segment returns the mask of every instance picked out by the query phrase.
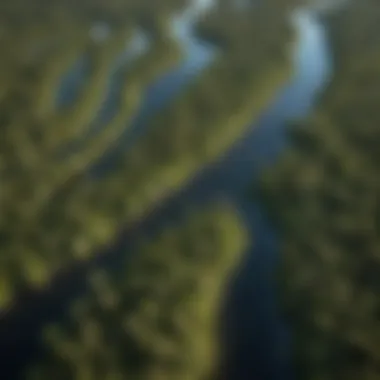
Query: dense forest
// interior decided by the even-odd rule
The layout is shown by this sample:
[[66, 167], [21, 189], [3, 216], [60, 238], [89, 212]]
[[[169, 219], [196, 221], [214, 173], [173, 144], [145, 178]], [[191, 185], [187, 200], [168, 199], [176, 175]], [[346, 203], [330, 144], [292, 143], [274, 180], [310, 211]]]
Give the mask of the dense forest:
[[380, 7], [376, 0], [349, 1], [344, 8], [325, 17], [325, 21], [331, 42], [336, 74], [325, 92], [321, 95], [318, 107], [313, 114], [288, 127], [291, 146], [274, 168], [265, 172], [259, 191], [281, 232], [283, 248], [280, 273], [280, 288], [285, 315], [295, 334], [294, 340], [295, 360], [298, 379], [333, 380], [374, 380], [380, 378], [380, 241], [380, 211], [379, 206], [380, 184], [379, 157], [380, 135], [379, 131], [380, 111], [380, 40], [378, 30], [380, 23]]
[[[3, 88], [0, 106], [3, 133], [0, 143], [0, 171], [3, 181], [0, 197], [2, 213], [0, 219], [1, 251], [0, 303], [4, 309], [27, 288], [45, 288], [54, 276], [77, 262], [90, 259], [101, 247], [110, 243], [123, 225], [131, 226], [174, 191], [180, 188], [207, 164], [218, 158], [243, 134], [246, 126], [256, 118], [291, 74], [290, 54], [294, 36], [285, 7], [275, 7], [275, 0], [258, 6], [249, 1], [243, 10], [224, 1], [204, 15], [194, 27], [194, 33], [205, 39], [208, 33], [219, 35], [218, 58], [171, 103], [148, 121], [147, 131], [129, 149], [124, 149], [112, 159], [106, 172], [96, 170], [114, 150], [119, 136], [126, 135], [143, 100], [146, 89], [153, 80], [177, 65], [182, 60], [181, 47], [174, 37], [170, 24], [172, 17], [186, 9], [184, 2], [164, 1], [152, 6], [140, 1], [82, 2], [73, 7], [70, 2], [54, 1], [44, 8], [44, 18], [34, 14], [38, 8], [20, 0], [2, 3], [6, 20], [0, 42], [5, 59], [1, 61]], [[62, 107], [55, 101], [63, 77], [80, 58], [86, 62], [84, 78], [74, 102]], [[106, 96], [111, 74], [117, 75], [119, 90], [116, 111], [101, 129], [97, 124], [97, 118]], [[123, 62], [126, 46], [138, 28], [148, 37], [148, 51], [131, 61]], [[107, 22], [107, 34], [102, 40], [91, 38], [91, 25]], [[268, 22], [271, 26], [270, 33], [262, 33]], [[14, 30], [14, 26], [22, 22], [22, 28]]]
[[[18, 66], [13, 67], [12, 56], [6, 55], [14, 73], [15, 77], [10, 79], [1, 102], [2, 126], [3, 132], [1, 142], [1, 171], [5, 183], [1, 192], [2, 218], [1, 222], [2, 248], [2, 283], [1, 302], [6, 304], [17, 290], [30, 285], [40, 286], [47, 282], [52, 274], [69, 258], [67, 248], [62, 247], [66, 254], [60, 258], [54, 253], [52, 243], [58, 236], [49, 235], [46, 224], [58, 228], [54, 234], [64, 236], [63, 218], [52, 223], [51, 217], [59, 212], [54, 207], [59, 204], [58, 198], [70, 197], [72, 185], [79, 182], [89, 165], [106, 151], [128, 125], [141, 100], [144, 83], [176, 63], [180, 56], [179, 46], [172, 38], [166, 25], [158, 20], [151, 23], [152, 49], [134, 63], [135, 67], [119, 66], [120, 78], [124, 83], [119, 94], [119, 109], [106, 126], [90, 138], [83, 147], [81, 136], [87, 132], [96, 119], [98, 108], [103, 104], [111, 64], [116, 57], [125, 50], [126, 41], [131, 38], [133, 26], [126, 24], [115, 29], [105, 44], [99, 44], [86, 38], [81, 39], [79, 32], [76, 38], [59, 44], [47, 57], [39, 56], [40, 61], [30, 62], [18, 59]], [[78, 54], [86, 56], [89, 61], [88, 76], [76, 102], [68, 108], [61, 109], [52, 101], [59, 79], [68, 68], [64, 65], [78, 58]], [[75, 219], [65, 225], [68, 230], [75, 229]], [[102, 240], [101, 236], [108, 233], [105, 225], [97, 236]], [[23, 46], [17, 46], [12, 50], [24, 52]], [[90, 217], [96, 225], [96, 214]], [[62, 152], [72, 153], [62, 156]]]
[[[99, 253], [110, 256], [110, 248], [120, 235], [125, 235], [212, 164], [219, 160], [261, 115], [293, 73], [293, 54], [297, 37], [290, 18], [293, 8], [314, 1], [292, 0], [214, 0], [213, 6], [198, 15], [191, 26], [192, 37], [215, 52], [211, 63], [193, 77], [173, 100], [146, 118], [144, 133], [134, 135], [135, 120], [153, 84], [185, 63], [185, 48], [174, 31], [173, 20], [189, 11], [192, 0], [34, 0], [0, 0], [0, 178], [0, 321], [31, 294], [43, 294], [60, 274], [69, 282], [74, 269], [96, 263]], [[266, 171], [254, 191], [264, 202], [281, 237], [282, 257], [278, 275], [283, 313], [294, 334], [293, 346], [296, 375], [299, 380], [378, 380], [380, 376], [380, 207], [379, 136], [380, 108], [380, 8], [376, 0], [352, 0], [321, 17], [330, 40], [335, 73], [311, 115], [288, 126], [289, 147], [273, 168]], [[253, 240], [235, 206], [223, 201], [194, 207], [176, 226], [176, 221], [120, 251], [116, 262], [89, 273], [87, 291], [72, 300], [69, 316], [56, 321], [43, 333], [44, 351], [25, 373], [25, 378], [68, 380], [216, 380], [222, 347], [218, 322], [227, 291], [244, 252]], [[78, 64], [84, 66], [73, 95], [61, 103], [64, 83]], [[131, 47], [137, 35], [147, 44], [134, 56]]]
[[92, 273], [89, 279], [90, 289], [85, 296], [73, 302], [70, 320], [47, 329], [44, 335], [47, 347], [47, 353], [40, 365], [30, 372], [31, 379], [116, 380], [120, 379], [185, 380], [206, 379], [216, 368], [218, 349], [218, 325], [214, 322], [219, 313], [226, 287], [247, 246], [248, 236], [242, 221], [232, 206], [223, 202], [214, 203], [201, 210], [191, 212], [179, 225], [166, 227], [150, 241], [142, 241], [132, 256], [127, 253], [124, 264], [118, 266], [118, 270], [111, 274], [101, 270]]

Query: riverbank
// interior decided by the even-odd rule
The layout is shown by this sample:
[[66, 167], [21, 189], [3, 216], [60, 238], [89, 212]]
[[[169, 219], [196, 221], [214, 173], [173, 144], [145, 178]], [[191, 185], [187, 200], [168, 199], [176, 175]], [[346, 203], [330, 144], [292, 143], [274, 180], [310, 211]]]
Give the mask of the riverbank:
[[[92, 379], [140, 377], [146, 379], [203, 379], [214, 367], [217, 355], [217, 341], [215, 323], [225, 288], [247, 245], [248, 238], [243, 223], [232, 206], [222, 203], [213, 203], [204, 210], [193, 211], [179, 225], [166, 227], [150, 241], [144, 241], [133, 256], [114, 273], [101, 272], [92, 274], [90, 290], [87, 295], [76, 300], [71, 308], [71, 319], [46, 331], [47, 353], [35, 375], [37, 379], [50, 379], [53, 374], [58, 379], [73, 379], [85, 373]], [[81, 354], [85, 352], [87, 360], [83, 361]]]
[[[29, 104], [28, 113], [24, 108], [23, 113], [17, 112], [17, 104], [10, 105], [6, 98], [2, 104], [2, 112], [8, 115], [9, 123], [4, 126], [4, 140], [2, 140], [3, 168], [6, 183], [1, 200], [4, 211], [1, 225], [2, 233], [6, 237], [2, 255], [2, 261], [4, 269], [2, 298], [3, 308], [18, 291], [30, 285], [39, 287], [50, 279], [57, 262], [41, 252], [42, 248], [32, 231], [42, 227], [36, 223], [52, 200], [56, 201], [61, 195], [70, 189], [90, 163], [102, 153], [125, 129], [135, 113], [143, 97], [143, 88], [161, 72], [165, 72], [178, 62], [181, 53], [169, 30], [162, 21], [156, 27], [153, 20], [150, 25], [152, 29], [150, 36], [153, 47], [147, 55], [138, 59], [132, 68], [126, 67], [123, 80], [124, 84], [121, 89], [119, 110], [107, 126], [89, 140], [81, 150], [65, 156], [64, 160], [56, 154], [61, 152], [65, 145], [62, 141], [63, 136], [71, 145], [87, 129], [102, 102], [104, 87], [108, 79], [106, 73], [113, 59], [125, 46], [125, 32], [129, 34], [129, 27], [122, 28], [110, 38], [105, 45], [92, 48], [92, 60], [95, 70], [78, 102], [68, 110], [45, 115], [46, 119], [37, 119], [43, 116], [40, 107], [35, 108], [34, 99], [28, 99], [28, 93], [19, 93], [23, 100]], [[46, 79], [42, 78], [41, 86], [46, 87]], [[42, 229], [45, 241], [50, 239]], [[48, 82], [55, 86], [57, 81]], [[54, 59], [51, 64], [56, 65]]]
[[380, 117], [378, 102], [380, 91], [380, 76], [379, 63], [380, 41], [375, 31], [380, 21], [379, 7], [375, 1], [347, 2], [341, 10], [335, 11], [326, 17], [327, 29], [330, 35], [336, 74], [323, 95], [314, 114], [290, 129], [291, 147], [274, 169], [267, 172], [263, 181], [262, 194], [281, 233], [283, 254], [280, 282], [284, 312], [295, 333], [294, 346], [294, 360], [298, 379], [374, 379], [379, 377], [380, 358], [379, 354], [380, 328], [378, 317], [379, 304], [378, 215], [379, 179], [378, 160], [379, 135], [377, 126]]
[[[290, 41], [284, 39], [284, 27], [288, 29], [286, 22], [275, 13], [271, 22], [276, 27], [271, 47], [267, 49], [267, 41], [259, 34], [255, 40], [253, 30], [249, 30], [249, 24], [234, 37], [239, 49], [246, 32], [251, 33], [250, 48], [255, 54], [236, 50], [234, 55], [227, 54], [206, 71], [188, 90], [158, 116], [146, 133], [126, 153], [113, 170], [98, 181], [80, 175], [104, 148], [104, 135], [94, 141], [95, 145], [57, 165], [41, 156], [48, 165], [48, 171], [38, 168], [16, 183], [14, 189], [19, 191], [22, 184], [26, 198], [17, 202], [8, 202], [9, 213], [13, 213], [13, 223], [7, 222], [8, 231], [17, 224], [17, 238], [11, 234], [8, 247], [4, 252], [4, 269], [8, 264], [13, 270], [5, 270], [3, 299], [8, 301], [16, 294], [29, 287], [41, 288], [48, 285], [55, 273], [77, 261], [90, 259], [98, 247], [109, 242], [120, 224], [133, 224], [165, 198], [180, 188], [205, 166], [220, 157], [235, 141], [243, 136], [249, 121], [257, 118], [291, 74], [290, 53], [288, 49]], [[152, 61], [155, 69], [160, 62], [166, 67], [169, 51], [165, 50], [164, 61], [160, 61], [163, 47], [168, 50], [167, 39], [157, 43], [159, 56], [153, 61], [148, 52], [149, 65], [138, 62], [137, 70], [149, 71]], [[129, 80], [127, 88], [128, 96], [123, 95], [129, 106], [138, 98], [139, 84], [134, 85], [135, 71], [128, 71]], [[113, 138], [125, 121], [119, 119], [131, 110], [124, 106], [111, 124], [116, 129], [106, 128], [103, 133]], [[252, 11], [259, 20], [258, 13], [266, 17], [272, 16], [264, 6]], [[234, 23], [238, 23], [242, 13], [237, 11], [233, 16]], [[273, 57], [273, 51], [286, 51], [285, 56]], [[165, 31], [164, 24], [159, 21], [156, 29]], [[61, 188], [67, 179], [74, 176], [73, 180]], [[255, 70], [247, 70], [254, 63]], [[245, 79], [241, 78], [241, 69], [245, 74]], [[58, 189], [51, 196], [51, 188]], [[141, 75], [137, 75], [138, 80], [143, 79]]]
[[[134, 251], [134, 237], [139, 236], [145, 240], [161, 229], [163, 224], [175, 224], [182, 209], [201, 204], [205, 205], [219, 194], [224, 195], [240, 209], [249, 225], [249, 233], [255, 236], [255, 248], [247, 253], [243, 269], [234, 282], [233, 289], [226, 297], [233, 293], [233, 301], [228, 300], [229, 312], [232, 316], [228, 329], [234, 337], [225, 374], [232, 378], [247, 379], [258, 378], [279, 379], [283, 380], [287, 373], [282, 359], [274, 355], [274, 351], [284, 344], [278, 341], [282, 336], [272, 306], [274, 298], [270, 288], [273, 281], [271, 274], [274, 256], [272, 231], [258, 207], [246, 201], [245, 196], [250, 179], [247, 173], [258, 172], [272, 162], [284, 146], [284, 124], [287, 119], [308, 112], [316, 95], [328, 76], [328, 55], [322, 29], [315, 18], [303, 12], [296, 15], [298, 33], [303, 37], [298, 40], [297, 51], [293, 60], [295, 70], [291, 81], [276, 97], [274, 102], [257, 123], [247, 127], [245, 138], [238, 141], [231, 150], [212, 165], [204, 168], [187, 186], [174, 194], [166, 201], [156, 205], [146, 217], [119, 235], [120, 239], [95, 259], [76, 265], [69, 274], [69, 278], [62, 276], [42, 292], [27, 293], [7, 315], [3, 315], [0, 325], [0, 349], [3, 359], [3, 376], [15, 380], [25, 365], [37, 359], [41, 351], [39, 342], [41, 329], [47, 324], [61, 320], [66, 315], [70, 301], [85, 291], [84, 279], [86, 273], [95, 267], [115, 269], [122, 258], [119, 252]], [[149, 101], [149, 106], [161, 104], [156, 98], [171, 92], [172, 85], [177, 88], [179, 81], [172, 83], [169, 75], [169, 81], [162, 81], [152, 95], [157, 97]], [[190, 63], [179, 75], [188, 75], [194, 66]]]

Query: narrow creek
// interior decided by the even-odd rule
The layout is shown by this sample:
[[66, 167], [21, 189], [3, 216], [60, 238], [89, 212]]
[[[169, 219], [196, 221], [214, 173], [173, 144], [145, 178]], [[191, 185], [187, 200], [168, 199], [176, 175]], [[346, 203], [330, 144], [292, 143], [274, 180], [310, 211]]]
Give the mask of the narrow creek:
[[[253, 237], [254, 244], [247, 254], [245, 262], [233, 285], [227, 304], [227, 340], [229, 348], [225, 377], [232, 380], [237, 379], [283, 380], [290, 377], [287, 354], [288, 340], [286, 327], [282, 325], [276, 306], [274, 271], [278, 254], [275, 234], [259, 204], [247, 199], [247, 188], [265, 167], [272, 164], [286, 145], [285, 127], [288, 120], [304, 116], [309, 112], [330, 74], [331, 68], [330, 59], [323, 27], [313, 13], [306, 10], [300, 10], [294, 14], [294, 22], [298, 31], [299, 39], [294, 58], [294, 75], [259, 120], [247, 128], [247, 133], [222, 159], [206, 168], [183, 189], [158, 206], [149, 216], [130, 231], [126, 232], [120, 242], [116, 243], [114, 253], [109, 257], [115, 257], [121, 247], [133, 248], [133, 235], [150, 235], [166, 224], [174, 223], [185, 207], [209, 201], [219, 195], [224, 196], [236, 205], [243, 215]], [[84, 290], [84, 273], [94, 266], [90, 265], [73, 274], [68, 287], [63, 287], [61, 283], [53, 284], [48, 294], [26, 297], [9, 317], [5, 316], [0, 320], [0, 353], [2, 360], [4, 378], [12, 380], [20, 378], [20, 369], [40, 353], [39, 335], [43, 325], [64, 316], [69, 302], [73, 297]], [[190, 37], [190, 30], [185, 21], [177, 20], [177, 27], [188, 47], [185, 61], [180, 67], [156, 81], [148, 90], [146, 98], [136, 119], [135, 133], [141, 134], [149, 113], [156, 111], [177, 94], [196, 75], [210, 62], [212, 55], [205, 44]], [[111, 258], [107, 258], [92, 265], [110, 265]]]

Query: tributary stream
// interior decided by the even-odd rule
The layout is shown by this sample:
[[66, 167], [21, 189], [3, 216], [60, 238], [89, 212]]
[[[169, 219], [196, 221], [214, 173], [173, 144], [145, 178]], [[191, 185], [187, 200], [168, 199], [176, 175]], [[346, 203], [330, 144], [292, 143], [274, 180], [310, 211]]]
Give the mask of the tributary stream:
[[[292, 16], [298, 32], [298, 40], [294, 55], [294, 73], [261, 117], [248, 127], [245, 136], [226, 154], [212, 165], [204, 169], [180, 192], [172, 195], [130, 231], [125, 233], [113, 253], [95, 263], [82, 267], [63, 281], [57, 280], [46, 294], [25, 297], [9, 314], [0, 318], [0, 354], [3, 379], [10, 380], [18, 378], [20, 370], [39, 353], [39, 336], [43, 325], [61, 318], [66, 312], [69, 301], [84, 290], [84, 274], [95, 265], [109, 265], [112, 257], [116, 257], [120, 246], [130, 246], [133, 235], [150, 235], [167, 224], [175, 223], [179, 215], [183, 214], [183, 209], [211, 200], [220, 195], [234, 203], [247, 221], [252, 237], [252, 247], [247, 253], [245, 261], [232, 287], [226, 303], [226, 325], [224, 329], [228, 347], [228, 358], [223, 378], [231, 380], [282, 380], [292, 377], [289, 365], [289, 339], [286, 327], [282, 324], [276, 304], [275, 268], [279, 253], [275, 233], [260, 205], [247, 196], [247, 190], [267, 166], [272, 165], [286, 146], [286, 125], [289, 120], [307, 115], [311, 110], [319, 93], [330, 77], [331, 66], [325, 33], [322, 25], [312, 11], [299, 10]], [[196, 75], [212, 61], [212, 54], [206, 50], [211, 48], [192, 37], [188, 17], [176, 20], [175, 28], [186, 47], [185, 61], [182, 65], [150, 86], [140, 112], [136, 119], [133, 133], [140, 134], [151, 112], [155, 112], [174, 97]]]

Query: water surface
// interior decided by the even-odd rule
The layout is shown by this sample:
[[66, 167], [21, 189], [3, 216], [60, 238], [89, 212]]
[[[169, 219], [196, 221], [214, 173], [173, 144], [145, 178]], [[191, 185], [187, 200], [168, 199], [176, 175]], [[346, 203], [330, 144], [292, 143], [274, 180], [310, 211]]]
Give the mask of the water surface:
[[246, 260], [233, 286], [227, 305], [227, 324], [224, 329], [229, 348], [228, 359], [223, 375], [230, 380], [283, 380], [291, 377], [291, 370], [289, 366], [289, 333], [280, 318], [276, 304], [275, 283], [276, 285], [275, 270], [279, 252], [275, 233], [260, 205], [247, 197], [247, 190], [266, 167], [272, 165], [286, 146], [286, 127], [288, 120], [303, 117], [309, 113], [331, 74], [331, 64], [324, 30], [317, 17], [306, 9], [294, 13], [294, 22], [298, 30], [299, 40], [294, 56], [294, 74], [289, 83], [278, 95], [259, 120], [248, 127], [246, 135], [219, 161], [203, 170], [191, 183], [158, 208], [155, 213], [141, 224], [137, 232], [148, 236], [158, 231], [166, 224], [174, 223], [179, 219], [184, 207], [209, 201], [220, 195], [234, 203], [239, 209], [247, 222], [254, 244], [246, 256]]
[[[225, 375], [229, 380], [283, 380], [290, 377], [288, 350], [288, 334], [280, 319], [276, 305], [274, 272], [278, 256], [276, 236], [259, 204], [249, 200], [246, 195], [247, 188], [265, 167], [272, 164], [286, 145], [285, 125], [288, 119], [301, 117], [309, 112], [318, 94], [329, 77], [330, 71], [329, 57], [323, 29], [314, 16], [306, 11], [300, 11], [294, 15], [300, 37], [294, 58], [295, 71], [293, 77], [258, 121], [247, 127], [247, 133], [225, 156], [212, 165], [206, 168], [183, 189], [158, 206], [156, 210], [133, 229], [127, 232], [118, 247], [122, 246], [132, 248], [131, 240], [135, 234], [150, 235], [168, 223], [174, 223], [184, 208], [196, 203], [209, 201], [221, 194], [236, 204], [246, 220], [254, 241], [253, 248], [247, 252], [246, 260], [232, 288], [226, 307], [226, 324], [224, 330], [229, 349]], [[3, 373], [6, 379], [15, 379], [20, 368], [38, 354], [38, 339], [41, 327], [47, 322], [56, 320], [65, 314], [70, 299], [84, 289], [84, 268], [72, 277], [68, 287], [57, 284], [50, 293], [39, 298], [28, 297], [24, 299], [26, 305], [16, 310], [12, 317], [0, 322], [0, 351], [3, 361]], [[211, 62], [212, 53], [210, 48], [190, 37], [186, 58], [179, 68], [161, 78], [150, 87], [133, 129], [142, 133], [151, 112], [156, 111], [180, 92], [189, 81]], [[189, 39], [189, 29], [184, 21], [177, 25], [177, 31]], [[101, 265], [109, 265], [109, 261], [103, 261]], [[86, 269], [92, 269], [90, 264]]]

